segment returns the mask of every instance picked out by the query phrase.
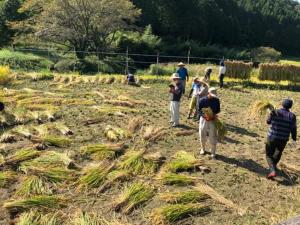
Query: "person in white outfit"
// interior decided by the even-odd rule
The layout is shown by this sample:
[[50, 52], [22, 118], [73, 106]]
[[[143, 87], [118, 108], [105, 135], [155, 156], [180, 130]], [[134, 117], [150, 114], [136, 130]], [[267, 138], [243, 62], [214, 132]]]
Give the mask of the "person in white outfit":
[[171, 115], [171, 119], [172, 127], [176, 127], [179, 125], [180, 111], [180, 102], [183, 92], [183, 87], [179, 74], [175, 73], [172, 75], [172, 79], [174, 83], [175, 84], [169, 85], [170, 89], [169, 91], [171, 95], [170, 109]]
[[220, 112], [220, 101], [218, 97], [217, 96], [217, 92], [215, 88], [210, 88], [209, 91], [208, 96], [201, 99], [200, 100], [198, 105], [198, 109], [200, 114], [199, 131], [201, 145], [200, 154], [204, 155], [206, 151], [206, 145], [207, 139], [209, 139], [211, 146], [211, 155], [212, 159], [216, 159], [216, 149], [218, 140], [217, 139], [217, 132], [215, 124], [215, 119], [216, 121], [217, 116]]

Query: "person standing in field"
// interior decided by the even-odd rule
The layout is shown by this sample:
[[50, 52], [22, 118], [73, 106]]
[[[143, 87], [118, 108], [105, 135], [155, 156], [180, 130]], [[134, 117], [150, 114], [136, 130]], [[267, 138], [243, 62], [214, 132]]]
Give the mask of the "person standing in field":
[[194, 82], [188, 98], [190, 99], [192, 97], [190, 105], [188, 119], [191, 119], [191, 116], [194, 112], [194, 118], [196, 121], [199, 120], [198, 114], [199, 116], [198, 110], [199, 100], [204, 97], [207, 96], [209, 87], [208, 86], [205, 82], [206, 80], [204, 77], [200, 80], [197, 76], [194, 80]]
[[186, 83], [189, 81], [189, 76], [188, 71], [185, 67], [185, 64], [182, 62], [181, 61], [178, 65], [179, 68], [178, 69], [176, 73], [179, 74], [180, 80], [182, 84], [183, 88], [183, 94], [185, 94]]
[[205, 78], [207, 83], [210, 83], [211, 77], [212, 69], [213, 68], [209, 67], [205, 69]]
[[202, 155], [204, 155], [206, 151], [206, 145], [207, 139], [209, 139], [211, 146], [211, 158], [214, 159], [216, 158], [216, 149], [218, 140], [217, 139], [217, 132], [215, 122], [216, 118], [217, 120], [217, 116], [220, 112], [220, 101], [217, 95], [217, 91], [216, 88], [210, 88], [206, 97], [200, 99], [200, 101], [198, 106], [199, 114], [200, 112], [199, 133], [201, 146], [200, 153]]
[[220, 62], [219, 77], [219, 82], [220, 88], [223, 88], [224, 86], [224, 79], [226, 72], [226, 66], [224, 61], [223, 60]]
[[296, 115], [290, 111], [293, 105], [293, 101], [290, 99], [285, 99], [282, 104], [282, 108], [278, 110], [273, 110], [270, 114], [267, 120], [267, 124], [270, 125], [266, 146], [266, 157], [269, 167], [269, 173], [267, 176], [268, 179], [272, 179], [277, 176], [276, 172], [278, 164], [281, 158], [283, 152], [289, 140], [290, 134], [294, 142], [293, 144], [296, 148], [297, 130]]
[[172, 75], [172, 79], [174, 83], [169, 86], [169, 91], [171, 95], [171, 101], [170, 106], [171, 118], [170, 122], [172, 123], [172, 127], [176, 127], [179, 126], [180, 112], [180, 102], [183, 92], [183, 87], [179, 74], [175, 73]]

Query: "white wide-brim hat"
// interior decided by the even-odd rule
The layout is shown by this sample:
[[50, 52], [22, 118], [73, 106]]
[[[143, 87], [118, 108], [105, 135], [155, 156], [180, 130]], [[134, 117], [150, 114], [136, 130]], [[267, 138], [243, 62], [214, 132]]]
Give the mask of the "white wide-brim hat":
[[180, 79], [180, 77], [178, 73], [173, 73], [171, 79]]
[[184, 66], [186, 65], [182, 62], [178, 63], [178, 66]]
[[217, 94], [217, 89], [215, 87], [211, 87], [211, 89], [210, 87], [208, 91], [210, 95], [217, 98], [218, 97]]

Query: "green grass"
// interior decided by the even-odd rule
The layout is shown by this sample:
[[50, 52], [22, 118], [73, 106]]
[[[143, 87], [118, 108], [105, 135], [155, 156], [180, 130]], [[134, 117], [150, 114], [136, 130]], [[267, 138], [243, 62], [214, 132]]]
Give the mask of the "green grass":
[[194, 171], [198, 168], [197, 167], [202, 165], [203, 164], [204, 164], [202, 160], [200, 160], [196, 159], [193, 155], [184, 151], [181, 151], [177, 152], [173, 160], [167, 164], [167, 169], [171, 172], [175, 173], [177, 172], [190, 171]]

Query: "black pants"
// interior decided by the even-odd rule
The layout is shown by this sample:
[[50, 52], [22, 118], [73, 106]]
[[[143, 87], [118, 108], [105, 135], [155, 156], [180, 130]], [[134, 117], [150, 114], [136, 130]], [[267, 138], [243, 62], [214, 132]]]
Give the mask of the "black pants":
[[224, 80], [225, 74], [221, 74], [220, 76], [219, 74], [219, 80], [220, 88], [223, 88], [224, 86]]
[[283, 152], [287, 144], [287, 141], [281, 140], [272, 140], [268, 139], [266, 145], [266, 157], [269, 167], [271, 171], [275, 171], [276, 169], [276, 167], [280, 160]]

